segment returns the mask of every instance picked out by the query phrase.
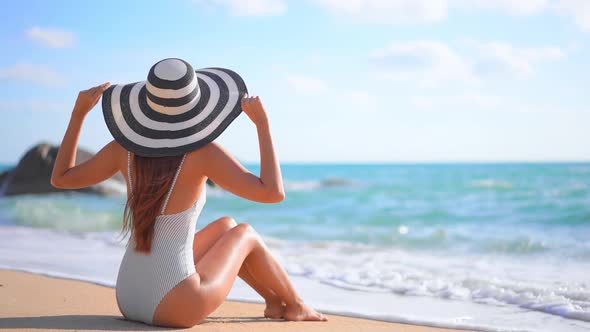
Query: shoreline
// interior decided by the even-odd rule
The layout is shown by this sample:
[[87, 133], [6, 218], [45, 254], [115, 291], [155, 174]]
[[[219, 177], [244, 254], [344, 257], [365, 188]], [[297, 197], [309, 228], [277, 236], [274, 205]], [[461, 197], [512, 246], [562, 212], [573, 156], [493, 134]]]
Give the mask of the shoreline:
[[[585, 311], [573, 307], [566, 313], [562, 311], [571, 307], [556, 307], [529, 309], [516, 302], [513, 294], [522, 294], [521, 289], [487, 279], [483, 276], [477, 279], [478, 273], [496, 260], [483, 260], [465, 271], [470, 279], [458, 279], [485, 282], [481, 287], [488, 290], [497, 285], [510, 296], [507, 300], [511, 305], [495, 305], [416, 294], [401, 295], [393, 292], [357, 291], [343, 285], [331, 283], [329, 278], [320, 279], [316, 276], [302, 275], [300, 268], [319, 266], [318, 260], [329, 263], [323, 271], [329, 271], [338, 263], [344, 268], [359, 263], [360, 254], [352, 261], [338, 256], [330, 262], [329, 251], [321, 251], [321, 248], [309, 247], [306, 255], [300, 255], [306, 247], [287, 245], [276, 238], [268, 238], [268, 243], [291, 271], [291, 280], [307, 303], [323, 313], [413, 325], [460, 330], [495, 331], [588, 331], [586, 317], [576, 316], [569, 320], [567, 313], [579, 315]], [[77, 280], [114, 288], [118, 269], [123, 254], [122, 245], [112, 242], [112, 232], [76, 232], [12, 225], [0, 226], [0, 269], [15, 270], [71, 280]], [[455, 266], [453, 260], [436, 260], [418, 253], [394, 252], [397, 267], [412, 266], [417, 262], [443, 272], [449, 267]], [[242, 280], [238, 278], [226, 300], [263, 303], [263, 299]], [[559, 271], [570, 271], [570, 280], [585, 280], [583, 270], [574, 275], [572, 265], [557, 264], [552, 270], [544, 272], [547, 280], [559, 278]], [[504, 265], [510, 271], [531, 273], [534, 264], [521, 271], [522, 264]], [[317, 253], [318, 258], [310, 256], [309, 252]], [[300, 256], [291, 255], [295, 248]], [[414, 289], [411, 283], [407, 285], [409, 290]], [[0, 300], [0, 312], [4, 302]], [[62, 259], [65, 252], [68, 259]], [[372, 270], [368, 265], [367, 271]]]
[[[25, 271], [1, 268], [0, 273], [0, 298], [3, 299], [0, 308], [0, 327], [4, 330], [34, 329], [39, 330], [73, 330], [90, 331], [99, 329], [106, 330], [131, 330], [135, 331], [158, 330], [162, 328], [126, 320], [118, 310], [115, 299], [115, 288], [94, 282], [85, 281], [64, 277], [57, 277]], [[249, 331], [254, 329], [262, 332], [276, 330], [287, 331], [384, 331], [435, 332], [466, 331], [402, 323], [396, 323], [370, 318], [354, 317], [322, 311], [329, 318], [329, 322], [290, 322], [282, 320], [263, 318], [264, 304], [246, 301], [226, 300], [206, 321], [188, 330], [203, 331]]]

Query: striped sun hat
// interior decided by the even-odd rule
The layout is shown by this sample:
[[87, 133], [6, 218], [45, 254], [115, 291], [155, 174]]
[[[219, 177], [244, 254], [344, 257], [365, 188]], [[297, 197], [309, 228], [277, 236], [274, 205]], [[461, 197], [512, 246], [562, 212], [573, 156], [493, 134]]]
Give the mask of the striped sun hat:
[[200, 148], [218, 137], [241, 112], [241, 99], [248, 91], [242, 78], [231, 70], [223, 68], [205, 68], [196, 70], [186, 61], [176, 58], [168, 58], [160, 61], [151, 67], [146, 81], [125, 84], [113, 85], [104, 92], [102, 102], [103, 114], [108, 128], [115, 140], [128, 150], [139, 155], [153, 157], [174, 156]]

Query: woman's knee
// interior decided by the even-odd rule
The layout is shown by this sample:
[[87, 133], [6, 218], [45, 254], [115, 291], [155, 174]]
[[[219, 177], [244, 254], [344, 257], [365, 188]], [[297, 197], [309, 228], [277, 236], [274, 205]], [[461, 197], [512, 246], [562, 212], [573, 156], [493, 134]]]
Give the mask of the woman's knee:
[[247, 223], [239, 223], [234, 228], [234, 230], [238, 233], [240, 237], [246, 237], [258, 241], [260, 240], [260, 238], [253, 226]]
[[220, 227], [226, 231], [227, 231], [237, 226], [238, 225], [234, 218], [230, 216], [225, 216], [217, 220], [217, 223], [219, 223]]

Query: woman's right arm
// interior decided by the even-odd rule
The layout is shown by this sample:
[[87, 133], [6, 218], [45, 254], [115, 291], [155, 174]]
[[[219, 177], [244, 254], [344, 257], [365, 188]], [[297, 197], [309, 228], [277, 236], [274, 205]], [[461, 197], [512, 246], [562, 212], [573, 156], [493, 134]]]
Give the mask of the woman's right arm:
[[219, 144], [212, 142], [204, 147], [206, 160], [205, 173], [214, 183], [238, 196], [251, 200], [264, 203], [277, 203], [285, 199], [285, 195], [280, 166], [274, 147], [268, 118], [259, 97], [243, 97], [242, 102], [242, 109], [256, 125], [258, 135], [260, 154], [260, 178], [249, 171], [225, 149]]

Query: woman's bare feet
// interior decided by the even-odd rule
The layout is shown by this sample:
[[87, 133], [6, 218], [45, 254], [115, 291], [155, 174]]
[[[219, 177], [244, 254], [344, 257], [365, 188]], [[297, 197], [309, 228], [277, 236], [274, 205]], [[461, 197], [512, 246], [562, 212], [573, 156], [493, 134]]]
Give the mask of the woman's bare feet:
[[278, 319], [283, 318], [284, 313], [285, 311], [285, 307], [281, 299], [277, 297], [276, 299], [266, 301], [266, 308], [264, 311], [264, 317], [269, 318], [273, 318]]
[[298, 302], [292, 305], [288, 304], [285, 309], [284, 316], [285, 319], [291, 321], [326, 321], [329, 319], [324, 315], [316, 311], [308, 306], [302, 302]]

